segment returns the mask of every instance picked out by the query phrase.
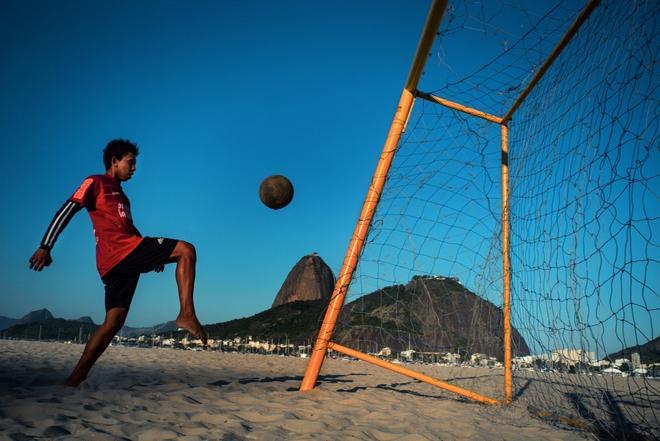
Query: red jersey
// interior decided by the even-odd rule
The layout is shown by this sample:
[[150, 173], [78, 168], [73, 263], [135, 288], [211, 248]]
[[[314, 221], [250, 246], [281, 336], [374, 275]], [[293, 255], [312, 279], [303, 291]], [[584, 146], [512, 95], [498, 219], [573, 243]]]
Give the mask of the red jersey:
[[122, 189], [119, 180], [106, 175], [93, 175], [86, 178], [69, 200], [75, 203], [80, 204], [87, 208], [93, 225], [96, 242], [96, 256], [97, 268], [101, 277], [102, 277], [139, 245], [143, 238], [134, 226], [130, 210], [130, 203]]

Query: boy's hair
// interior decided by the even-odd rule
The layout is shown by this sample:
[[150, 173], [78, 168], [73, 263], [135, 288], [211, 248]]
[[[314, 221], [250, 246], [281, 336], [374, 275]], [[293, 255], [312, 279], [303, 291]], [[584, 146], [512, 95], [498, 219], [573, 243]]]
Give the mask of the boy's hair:
[[103, 159], [106, 170], [110, 169], [112, 162], [112, 158], [115, 157], [120, 160], [129, 153], [133, 153], [133, 155], [137, 157], [139, 153], [138, 148], [136, 144], [128, 140], [122, 139], [116, 139], [109, 142], [106, 146], [103, 152]]

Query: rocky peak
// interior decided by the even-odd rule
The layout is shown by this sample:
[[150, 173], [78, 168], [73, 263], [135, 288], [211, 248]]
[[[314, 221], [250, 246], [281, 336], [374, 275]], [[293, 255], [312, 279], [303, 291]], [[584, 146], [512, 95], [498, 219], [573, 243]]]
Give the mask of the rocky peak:
[[335, 283], [335, 276], [330, 268], [317, 253], [313, 253], [300, 259], [288, 274], [273, 303], [273, 307], [296, 301], [320, 300], [329, 300], [332, 294]]

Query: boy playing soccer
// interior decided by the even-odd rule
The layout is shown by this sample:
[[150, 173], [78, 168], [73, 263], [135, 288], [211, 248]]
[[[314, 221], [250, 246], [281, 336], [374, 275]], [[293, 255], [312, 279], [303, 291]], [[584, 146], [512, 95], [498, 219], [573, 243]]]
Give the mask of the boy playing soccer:
[[54, 216], [38, 248], [30, 259], [30, 268], [39, 271], [53, 263], [50, 252], [57, 238], [75, 214], [83, 208], [87, 209], [93, 224], [96, 241], [96, 256], [97, 268], [105, 287], [105, 320], [89, 340], [79, 361], [65, 384], [74, 388], [86, 379], [88, 372], [124, 324], [138, 281], [140, 274], [152, 271], [162, 272], [165, 264], [176, 262], [176, 280], [178, 287], [180, 311], [175, 323], [206, 343], [207, 337], [195, 314], [193, 295], [195, 275], [196, 253], [192, 244], [178, 240], [164, 238], [142, 237], [134, 225], [131, 215], [129, 202], [121, 187], [121, 182], [129, 180], [136, 170], [137, 145], [129, 141], [118, 139], [108, 143], [103, 153], [106, 174], [89, 176]]

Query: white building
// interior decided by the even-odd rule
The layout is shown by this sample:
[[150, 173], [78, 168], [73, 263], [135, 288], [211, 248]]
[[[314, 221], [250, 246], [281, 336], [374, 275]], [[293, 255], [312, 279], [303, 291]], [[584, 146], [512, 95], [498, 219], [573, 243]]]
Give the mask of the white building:
[[622, 367], [625, 363], [626, 364], [630, 366], [631, 364], [630, 360], [626, 358], [621, 358], [619, 359], [615, 359], [615, 361], [613, 363], [614, 366], [618, 368]]
[[595, 356], [594, 352], [586, 351], [582, 349], [554, 349], [551, 354], [551, 361], [554, 363], [562, 363], [567, 364], [573, 366], [578, 363], [585, 363], [589, 364], [595, 361]]
[[403, 351], [400, 353], [400, 357], [405, 360], [409, 360], [408, 361], [412, 360], [416, 351], [412, 349], [408, 349], [408, 350]]
[[607, 360], [598, 360], [600, 361], [595, 361], [589, 364], [594, 367], [602, 369], [607, 367], [610, 366], [611, 363]]
[[494, 367], [497, 363], [497, 359], [494, 357], [487, 357], [479, 360], [479, 365], [483, 367]]
[[175, 346], [177, 341], [173, 338], [168, 338], [170, 339], [164, 339], [162, 342], [162, 346], [165, 347], [173, 347]]
[[640, 353], [636, 352], [632, 354], [631, 358], [632, 364], [632, 368], [633, 370], [642, 368], [641, 361]]
[[518, 365], [531, 365], [535, 362], [536, 357], [532, 355], [528, 355], [524, 356], [520, 356], [512, 358], [512, 363]]
[[475, 353], [470, 356], [470, 364], [474, 365], [481, 364], [481, 360], [487, 360], [488, 356], [484, 354], [479, 353]]
[[377, 355], [381, 357], [391, 357], [392, 353], [391, 348], [387, 347], [383, 347], [378, 353]]
[[623, 373], [622, 371], [616, 368], [612, 367], [608, 368], [607, 368], [601, 371], [603, 374], [618, 375], [622, 375]]
[[636, 376], [648, 376], [649, 372], [647, 369], [643, 368], [638, 368], [633, 370], [632, 374]]

